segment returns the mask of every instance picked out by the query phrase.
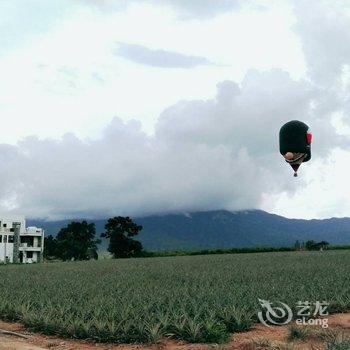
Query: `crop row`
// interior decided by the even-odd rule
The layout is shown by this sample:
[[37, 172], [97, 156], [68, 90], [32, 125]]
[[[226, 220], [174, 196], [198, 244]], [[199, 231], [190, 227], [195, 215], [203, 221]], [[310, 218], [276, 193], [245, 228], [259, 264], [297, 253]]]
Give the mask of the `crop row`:
[[293, 308], [298, 301], [329, 301], [331, 312], [350, 309], [350, 251], [334, 251], [329, 252], [293, 252], [234, 255], [219, 255], [115, 260], [4, 266], [0, 268], [0, 318], [21, 321], [30, 329], [50, 334], [108, 342], [153, 342], [168, 336], [193, 342], [226, 342], [233, 332], [247, 329], [257, 320], [257, 312], [261, 309], [257, 299], [285, 302]]

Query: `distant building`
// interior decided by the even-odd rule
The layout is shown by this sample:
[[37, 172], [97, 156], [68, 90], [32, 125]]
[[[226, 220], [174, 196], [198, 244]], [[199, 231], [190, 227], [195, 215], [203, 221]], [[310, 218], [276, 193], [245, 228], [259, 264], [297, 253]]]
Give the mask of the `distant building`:
[[25, 218], [21, 216], [9, 217], [0, 217], [0, 263], [11, 263], [15, 262], [22, 263], [31, 263], [40, 262], [43, 260], [44, 242], [44, 230], [40, 228], [32, 227], [26, 228], [26, 223]]

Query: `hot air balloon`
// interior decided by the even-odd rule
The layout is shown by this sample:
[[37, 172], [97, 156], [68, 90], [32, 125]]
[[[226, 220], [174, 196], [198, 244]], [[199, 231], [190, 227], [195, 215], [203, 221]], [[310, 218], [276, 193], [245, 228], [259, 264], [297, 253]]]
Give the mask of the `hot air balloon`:
[[289, 122], [288, 122], [281, 127], [279, 135], [279, 146], [281, 155], [284, 157], [286, 162], [290, 164], [294, 171], [294, 176], [297, 177], [297, 173], [299, 166], [300, 168], [301, 163], [309, 161], [311, 158], [311, 147], [312, 135], [309, 131], [309, 126], [301, 121], [294, 120]]

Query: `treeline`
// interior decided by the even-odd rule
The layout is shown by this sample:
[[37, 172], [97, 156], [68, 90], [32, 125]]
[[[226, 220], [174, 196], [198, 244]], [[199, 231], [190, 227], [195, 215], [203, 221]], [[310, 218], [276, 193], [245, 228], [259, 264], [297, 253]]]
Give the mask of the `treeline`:
[[[96, 229], [94, 223], [89, 223], [85, 221], [73, 221], [59, 231], [56, 237], [50, 235], [45, 238], [45, 244], [44, 255], [46, 259], [59, 259], [64, 261], [71, 260], [81, 260], [98, 259], [98, 246], [101, 242], [100, 238], [96, 238]], [[133, 222], [131, 218], [118, 216], [108, 219], [105, 225], [105, 232], [101, 234], [101, 238], [110, 239], [109, 240], [108, 250], [114, 258], [124, 258], [142, 256], [143, 252], [142, 243], [133, 238], [142, 230], [143, 227]]]
[[239, 248], [217, 249], [213, 249], [191, 250], [182, 250], [166, 251], [150, 252], [144, 251], [142, 254], [143, 257], [156, 257], [179, 256], [189, 256], [200, 255], [223, 254], [241, 254], [250, 253], [283, 252], [294, 251], [295, 249], [291, 247], [254, 247], [250, 248]]
[[282, 252], [303, 251], [329, 250], [333, 250], [350, 249], [350, 246], [346, 245], [342, 246], [331, 246], [328, 242], [324, 241], [318, 242], [311, 240], [308, 241], [302, 242], [296, 241], [292, 247], [253, 247], [239, 248], [217, 249], [188, 250], [163, 251], [157, 252], [151, 252], [143, 251], [142, 256], [145, 257], [156, 257], [179, 256], [208, 255], [215, 254], [234, 254], [257, 253]]
[[297, 240], [294, 245], [295, 250], [306, 250], [310, 251], [317, 250], [325, 250], [329, 248], [329, 244], [327, 241], [323, 241], [317, 242], [313, 240], [309, 240], [305, 242], [300, 242]]
[[276, 252], [324, 250], [329, 250], [350, 249], [350, 246], [331, 246], [325, 241], [317, 242], [310, 240], [303, 242], [296, 241], [292, 247], [261, 247], [239, 248], [217, 249], [187, 250], [148, 252], [144, 250], [141, 242], [134, 239], [142, 229], [142, 226], [137, 224], [129, 217], [118, 216], [108, 219], [105, 225], [105, 231], [97, 239], [96, 234], [95, 224], [84, 221], [73, 221], [59, 231], [56, 237], [51, 235], [45, 238], [45, 244], [44, 255], [46, 259], [75, 260], [81, 260], [98, 259], [98, 245], [103, 241], [100, 239], [109, 239], [108, 251], [115, 258], [144, 257], [158, 257], [196, 255], [225, 254], [236, 254]]
[[291, 247], [261, 247], [239, 248], [217, 249], [190, 250], [161, 251], [159, 252], [150, 252], [144, 251], [142, 256], [147, 257], [156, 257], [179, 256], [208, 255], [215, 254], [235, 254], [258, 253], [281, 252], [303, 251], [324, 250], [331, 250], [350, 249], [350, 246], [330, 246], [328, 242], [325, 241], [326, 245], [320, 243], [322, 242], [307, 241], [295, 244]]

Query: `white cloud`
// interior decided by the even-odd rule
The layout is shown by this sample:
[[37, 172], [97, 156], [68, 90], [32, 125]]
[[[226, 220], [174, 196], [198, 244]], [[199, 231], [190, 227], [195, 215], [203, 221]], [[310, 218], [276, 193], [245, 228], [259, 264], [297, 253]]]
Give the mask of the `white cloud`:
[[240, 7], [240, 0], [193, 0], [189, 1], [185, 0], [175, 0], [177, 1], [169, 0], [80, 0], [82, 4], [93, 6], [105, 11], [117, 11], [124, 10], [132, 4], [145, 4], [155, 6], [159, 6], [173, 9], [181, 19], [205, 18], [203, 19], [214, 17], [220, 14]]
[[200, 18], [210, 18], [220, 14], [240, 7], [241, 0], [194, 0], [190, 1], [184, 0], [179, 0], [175, 1], [169, 0], [144, 0], [142, 1], [157, 5], [165, 5], [173, 7], [178, 13], [180, 17], [185, 19]]
[[[98, 137], [104, 125], [116, 115], [125, 120], [136, 118], [142, 121], [142, 128], [152, 134], [158, 116], [166, 107], [184, 99], [204, 99], [213, 97], [217, 82], [227, 80], [241, 81], [249, 68], [263, 70], [275, 67], [289, 71], [293, 77], [303, 76], [303, 60], [295, 35], [290, 28], [293, 23], [290, 8], [285, 6], [258, 11], [254, 9], [230, 13], [205, 21], [179, 21], [162, 6], [150, 6], [143, 2], [124, 7], [120, 4], [120, 11], [98, 11], [94, 6], [82, 6], [86, 2], [80, 1], [71, 6], [50, 6], [46, 13], [42, 11], [31, 15], [33, 28], [29, 27], [21, 31], [20, 14], [21, 5], [11, 5], [11, 11], [3, 9], [2, 15], [12, 21], [11, 26], [6, 26], [3, 33], [11, 42], [11, 49], [4, 50], [0, 67], [0, 114], [6, 121], [5, 129], [11, 131], [3, 134], [2, 141], [14, 143], [22, 137], [33, 134], [42, 137], [58, 137], [67, 132], [73, 132], [80, 137]], [[173, 52], [180, 52], [186, 56], [205, 57], [208, 61], [217, 63], [216, 67], [201, 65], [192, 70], [161, 69], [134, 64], [114, 55], [116, 42], [132, 43], [150, 48]], [[5, 29], [19, 27], [15, 35]], [[38, 0], [40, 6], [44, 3]]]
[[[102, 138], [82, 140], [69, 133], [60, 140], [28, 138], [11, 147], [4, 145], [0, 154], [7, 170], [0, 175], [2, 199], [0, 206], [1, 211], [24, 212], [33, 217], [103, 216], [117, 214], [139, 215], [163, 212], [186, 211], [224, 208], [233, 210], [260, 207], [266, 193], [293, 192], [297, 189], [297, 184], [290, 181], [291, 171], [278, 154], [278, 129], [283, 122], [299, 117], [313, 124], [312, 102], [317, 101], [318, 95], [307, 82], [297, 82], [292, 80], [287, 73], [277, 70], [264, 73], [253, 71], [248, 73], [242, 84], [226, 81], [219, 84], [216, 98], [207, 100], [182, 101], [166, 109], [159, 118], [154, 137], [142, 132], [140, 123], [135, 121], [124, 123], [118, 118], [105, 128]], [[323, 146], [323, 153], [328, 152], [337, 140], [331, 122], [327, 124], [327, 136], [330, 142]]]
[[295, 12], [297, 20], [295, 28], [302, 41], [304, 53], [307, 60], [310, 77], [314, 82], [328, 88], [332, 87], [341, 77], [344, 65], [349, 65], [350, 53], [350, 46], [346, 44], [350, 41], [350, 6], [347, 1], [339, 0], [334, 1], [316, 0], [308, 1], [295, 1]]
[[[118, 213], [139, 214], [224, 208], [233, 209], [264, 207], [283, 213], [307, 217], [346, 213], [350, 205], [342, 209], [334, 191], [325, 190], [334, 183], [328, 169], [348, 158], [347, 153], [332, 154], [335, 147], [348, 148], [348, 124], [349, 98], [349, 50], [345, 44], [348, 40], [349, 25], [348, 10], [344, 1], [328, 2], [286, 2], [274, 1], [239, 3], [235, 1], [161, 1], [156, 0], [134, 1], [85, 0], [48, 5], [41, 0], [29, 0], [28, 20], [22, 22], [22, 8], [19, 2], [4, 1], [0, 4], [1, 16], [5, 23], [0, 54], [0, 113], [3, 123], [2, 142], [13, 143], [0, 145], [0, 158], [6, 166], [0, 174], [0, 209], [24, 213], [28, 216], [62, 217], [71, 216], [102, 216]], [[278, 130], [282, 123], [291, 119], [301, 119], [310, 124], [315, 136], [312, 161], [301, 168], [301, 176], [296, 182], [278, 153]], [[320, 200], [318, 184], [332, 204], [324, 209], [315, 207]], [[326, 164], [324, 176], [320, 180], [315, 174], [329, 154], [335, 163]], [[124, 43], [124, 59], [115, 54], [115, 42]], [[300, 210], [294, 209], [297, 204], [302, 207], [303, 198], [313, 198], [318, 200], [311, 200]], [[346, 184], [346, 179], [339, 175], [337, 183], [339, 190]], [[196, 69], [173, 69], [177, 67], [192, 66]], [[139, 50], [131, 55], [130, 48]], [[109, 123], [115, 115], [121, 117]], [[293, 201], [283, 199], [293, 195]], [[204, 65], [213, 61], [218, 65]]]
[[187, 69], [192, 68], [203, 65], [215, 65], [204, 57], [199, 56], [187, 55], [176, 52], [156, 49], [158, 50], [148, 48], [144, 46], [140, 45], [124, 43], [118, 43], [118, 49], [116, 50], [116, 54], [133, 62], [150, 66], [164, 68], [183, 68]]
[[263, 208], [291, 218], [298, 217], [310, 219], [317, 218], [323, 218], [332, 216], [339, 217], [348, 217], [350, 205], [350, 192], [348, 184], [347, 186], [348, 179], [350, 156], [350, 152], [339, 149], [333, 149], [329, 159], [320, 158], [311, 162], [302, 170], [302, 176], [307, 184], [301, 183], [297, 180], [298, 191], [294, 192], [282, 192], [266, 198], [263, 204]]

